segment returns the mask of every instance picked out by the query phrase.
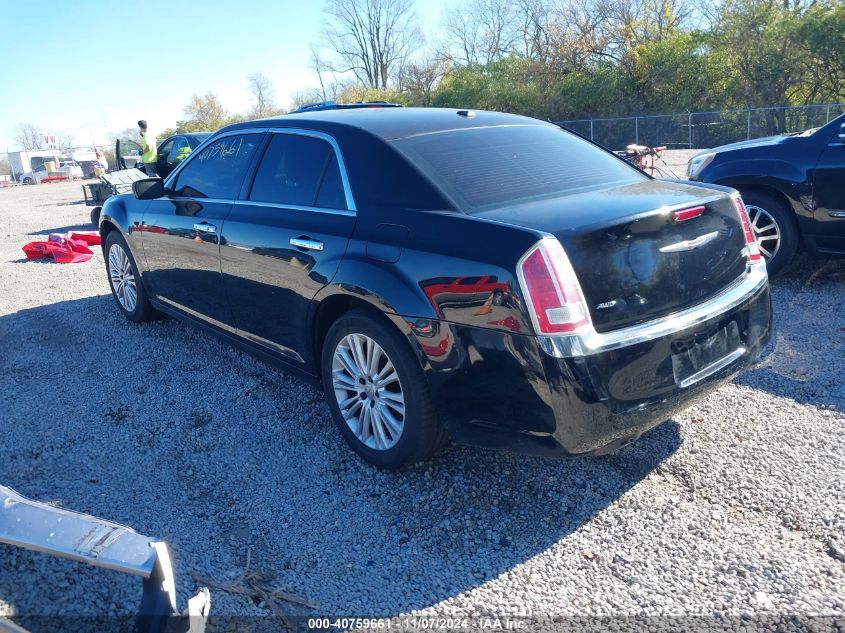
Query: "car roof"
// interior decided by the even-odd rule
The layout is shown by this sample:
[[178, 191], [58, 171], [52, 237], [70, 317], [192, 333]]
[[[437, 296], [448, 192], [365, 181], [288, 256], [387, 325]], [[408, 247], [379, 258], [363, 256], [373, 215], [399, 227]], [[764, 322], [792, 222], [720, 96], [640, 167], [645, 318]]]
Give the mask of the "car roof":
[[327, 101], [305, 104], [290, 113], [297, 113], [337, 109], [355, 109], [364, 108], [387, 107], [404, 107], [400, 104], [382, 100], [378, 101], [362, 101], [350, 103], [339, 103], [332, 101]]
[[524, 116], [479, 110], [466, 110], [450, 108], [419, 108], [376, 107], [372, 108], [337, 109], [298, 113], [234, 124], [224, 129], [230, 130], [260, 127], [294, 127], [330, 131], [340, 127], [355, 128], [371, 133], [385, 140], [393, 140], [423, 134], [428, 134], [455, 130], [508, 125], [547, 125], [557, 127], [552, 124]]

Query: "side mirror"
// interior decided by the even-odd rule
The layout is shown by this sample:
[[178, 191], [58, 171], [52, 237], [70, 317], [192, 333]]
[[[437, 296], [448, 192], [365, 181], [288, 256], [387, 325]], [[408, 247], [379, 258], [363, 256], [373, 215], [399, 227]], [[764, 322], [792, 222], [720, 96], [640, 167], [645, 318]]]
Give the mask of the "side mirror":
[[162, 178], [155, 177], [153, 178], [148, 178], [136, 181], [132, 185], [133, 195], [140, 200], [151, 200], [164, 196], [164, 187]]

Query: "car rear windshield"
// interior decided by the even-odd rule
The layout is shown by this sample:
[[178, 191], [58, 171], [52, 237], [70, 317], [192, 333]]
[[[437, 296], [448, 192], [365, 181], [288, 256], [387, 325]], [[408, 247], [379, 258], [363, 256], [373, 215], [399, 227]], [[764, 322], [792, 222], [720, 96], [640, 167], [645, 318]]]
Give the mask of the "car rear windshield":
[[542, 125], [483, 127], [417, 135], [394, 141], [394, 145], [437, 186], [467, 212], [478, 211], [519, 202], [570, 195], [588, 190], [630, 183], [645, 179], [645, 175], [617, 158], [586, 141], [557, 127]]

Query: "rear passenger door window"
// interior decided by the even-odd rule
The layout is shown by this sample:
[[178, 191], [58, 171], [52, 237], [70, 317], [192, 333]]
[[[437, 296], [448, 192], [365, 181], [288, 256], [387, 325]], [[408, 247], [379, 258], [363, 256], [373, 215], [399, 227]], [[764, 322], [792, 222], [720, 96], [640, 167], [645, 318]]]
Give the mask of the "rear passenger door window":
[[275, 133], [261, 161], [249, 197], [251, 201], [303, 207], [317, 207], [343, 210], [347, 209], [342, 179], [333, 147], [325, 140], [307, 135], [291, 133]]
[[237, 198], [247, 169], [263, 135], [257, 133], [227, 136], [213, 142], [191, 159], [177, 176], [172, 195], [179, 197], [208, 198], [229, 200]]

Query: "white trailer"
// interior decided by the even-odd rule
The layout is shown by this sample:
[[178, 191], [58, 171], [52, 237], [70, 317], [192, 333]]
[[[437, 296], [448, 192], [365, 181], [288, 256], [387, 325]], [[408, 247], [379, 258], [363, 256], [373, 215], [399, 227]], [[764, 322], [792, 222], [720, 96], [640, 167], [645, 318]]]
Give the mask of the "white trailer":
[[11, 176], [15, 180], [19, 180], [21, 174], [31, 172], [43, 165], [45, 161], [55, 161], [58, 167], [60, 160], [60, 152], [57, 150], [31, 150], [27, 151], [18, 151], [8, 152], [8, 158]]

